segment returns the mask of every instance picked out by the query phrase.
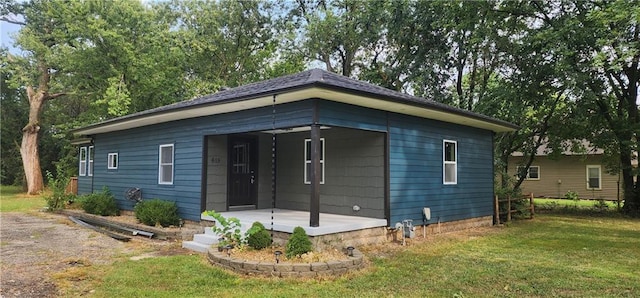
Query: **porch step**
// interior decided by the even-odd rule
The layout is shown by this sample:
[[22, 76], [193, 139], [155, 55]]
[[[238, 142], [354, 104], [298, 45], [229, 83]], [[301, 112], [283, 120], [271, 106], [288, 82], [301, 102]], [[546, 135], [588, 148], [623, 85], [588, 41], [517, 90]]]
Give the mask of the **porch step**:
[[209, 245], [217, 244], [218, 242], [219, 236], [212, 234], [208, 234], [204, 233], [206, 234], [198, 234], [194, 235], [194, 240], [192, 241], [196, 242]]
[[182, 247], [191, 250], [203, 253], [207, 253], [211, 245], [209, 245], [201, 243], [194, 241], [183, 241], [182, 243]]
[[[194, 251], [206, 253], [211, 246], [217, 244], [218, 240], [221, 236], [217, 235], [210, 227], [205, 227], [204, 234], [195, 234], [192, 241], [183, 241], [182, 246], [183, 247]], [[243, 236], [250, 227], [252, 223], [251, 224], [241, 223], [241, 233]]]

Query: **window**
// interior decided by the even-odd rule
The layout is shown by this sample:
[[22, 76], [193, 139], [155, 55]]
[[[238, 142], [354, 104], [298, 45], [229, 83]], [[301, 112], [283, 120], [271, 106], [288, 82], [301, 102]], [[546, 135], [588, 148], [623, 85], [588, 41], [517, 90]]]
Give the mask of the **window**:
[[87, 175], [89, 176], [93, 176], [93, 154], [94, 148], [93, 146], [89, 146], [88, 148], [87, 159], [88, 157]]
[[79, 158], [79, 176], [86, 176], [87, 162], [87, 147], [80, 147]]
[[586, 169], [587, 179], [587, 189], [590, 190], [600, 190], [601, 188], [601, 166], [599, 165], [587, 165]]
[[159, 150], [159, 174], [158, 183], [161, 184], [169, 184], [169, 185], [173, 184], [174, 159], [174, 144], [166, 144], [164, 145], [160, 145]]
[[[304, 176], [304, 184], [311, 184], [311, 139], [305, 139], [305, 153]], [[320, 184], [325, 184], [325, 139], [321, 137], [320, 142]]]
[[455, 141], [443, 140], [443, 184], [457, 184], [457, 142]]
[[232, 172], [235, 174], [249, 174], [249, 152], [248, 143], [240, 143], [233, 145], [232, 162]]
[[525, 180], [540, 180], [540, 171], [539, 166], [530, 166], [527, 171], [526, 167], [518, 166], [517, 170], [518, 172], [518, 176], [523, 175], [525, 176]]
[[107, 168], [110, 169], [117, 169], [118, 167], [118, 153], [108, 153], [108, 157]]

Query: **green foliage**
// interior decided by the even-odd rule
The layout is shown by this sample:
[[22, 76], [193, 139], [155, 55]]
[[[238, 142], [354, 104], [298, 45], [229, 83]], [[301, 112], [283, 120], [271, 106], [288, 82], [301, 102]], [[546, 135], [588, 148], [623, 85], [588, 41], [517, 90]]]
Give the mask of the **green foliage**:
[[216, 221], [214, 226], [211, 228], [214, 233], [218, 235], [223, 237], [224, 239], [222, 244], [228, 244], [236, 246], [240, 246], [243, 244], [241, 230], [241, 225], [239, 219], [234, 217], [226, 218], [219, 213], [215, 212], [215, 210], [208, 210], [203, 212], [204, 215], [213, 217]]
[[246, 236], [248, 246], [254, 249], [259, 250], [269, 247], [272, 243], [272, 239], [270, 233], [266, 229], [262, 223], [255, 221], [252, 226], [246, 233], [247, 237]]
[[144, 224], [150, 226], [160, 226], [164, 227], [173, 226], [179, 226], [181, 221], [178, 215], [178, 208], [175, 202], [173, 202], [157, 199], [150, 200], [144, 200], [136, 204], [134, 208], [135, 215], [138, 220]]
[[544, 199], [538, 198], [534, 200], [535, 204], [535, 209], [537, 213], [546, 213], [570, 215], [599, 216], [597, 217], [619, 217], [623, 215], [616, 208], [616, 203], [610, 201], [602, 200], [592, 201], [594, 200], [566, 199]]
[[576, 201], [579, 199], [579, 196], [577, 192], [570, 190], [568, 191], [567, 191], [565, 195], [565, 199]]
[[298, 226], [299, 227], [294, 228], [293, 233], [290, 237], [286, 244], [286, 249], [285, 254], [287, 258], [292, 258], [300, 256], [313, 250], [312, 244], [306, 232], [303, 228]]
[[66, 203], [73, 202], [76, 196], [72, 194], [66, 192], [66, 188], [69, 183], [70, 179], [67, 177], [60, 174], [59, 172], [55, 178], [51, 172], [47, 171], [46, 175], [49, 185], [49, 187], [52, 193], [44, 198], [47, 203], [48, 209], [49, 211], [53, 211], [58, 210], [64, 208]]
[[79, 198], [80, 203], [81, 202], [83, 210], [88, 213], [93, 214], [105, 216], [110, 216], [119, 215], [120, 211], [117, 205], [116, 201], [114, 197], [105, 185], [101, 193], [93, 193], [84, 195]]

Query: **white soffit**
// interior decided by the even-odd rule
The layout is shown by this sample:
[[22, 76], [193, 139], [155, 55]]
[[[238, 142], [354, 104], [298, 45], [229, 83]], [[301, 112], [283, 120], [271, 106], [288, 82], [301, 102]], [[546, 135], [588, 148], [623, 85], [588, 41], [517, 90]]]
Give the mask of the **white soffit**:
[[[276, 95], [276, 104], [283, 104], [313, 98], [317, 98], [375, 109], [393, 112], [458, 124], [500, 132], [514, 131], [513, 128], [469, 117], [423, 107], [347, 93], [318, 87], [312, 87], [304, 89], [285, 92]], [[110, 123], [100, 124], [76, 130], [73, 134], [80, 135], [89, 135], [124, 130], [132, 128], [179, 120], [226, 113], [268, 106], [273, 105], [273, 95], [266, 96], [230, 102], [214, 103], [206, 105], [202, 105], [154, 114], [144, 115]]]

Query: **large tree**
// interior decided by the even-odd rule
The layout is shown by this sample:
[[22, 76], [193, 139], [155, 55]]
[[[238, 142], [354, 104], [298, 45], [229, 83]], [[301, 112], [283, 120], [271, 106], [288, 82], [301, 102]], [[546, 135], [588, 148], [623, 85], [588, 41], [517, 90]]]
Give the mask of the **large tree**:
[[624, 192], [623, 212], [636, 216], [640, 216], [640, 207], [639, 176], [638, 169], [633, 167], [633, 160], [637, 160], [637, 153], [640, 146], [638, 137], [640, 133], [639, 100], [640, 70], [640, 6], [631, 1], [554, 1], [545, 3], [535, 2], [507, 2], [502, 12], [536, 30], [544, 30], [545, 34], [540, 37], [540, 41], [548, 45], [554, 54], [559, 52], [558, 59], [553, 61], [545, 60], [540, 64], [531, 66], [529, 72], [533, 72], [545, 63], [552, 62], [563, 70], [557, 79], [567, 82], [566, 91], [573, 99], [581, 113], [572, 119], [573, 124], [579, 125], [585, 138], [598, 147], [604, 149], [610, 163], [609, 170], [614, 173], [621, 173]]
[[[45, 1], [35, 0], [3, 6], [2, 20], [23, 26], [16, 36], [15, 44], [22, 50], [21, 55], [6, 54], [7, 67], [12, 70], [12, 86], [17, 89], [24, 88], [29, 104], [27, 124], [23, 128], [20, 150], [28, 193], [35, 194], [43, 189], [43, 177], [40, 162], [40, 142], [43, 135], [44, 118], [47, 109], [57, 112], [47, 118], [48, 135], [60, 135], [46, 150], [53, 152], [60, 148], [71, 149], [63, 133], [68, 128], [166, 104], [176, 101], [183, 94], [181, 65], [176, 63], [171, 51], [163, 46], [163, 33], [168, 34], [169, 25], [156, 22], [154, 12], [137, 1]], [[53, 100], [64, 95], [64, 101]]]
[[[39, 155], [39, 135], [41, 128], [41, 118], [44, 107], [47, 102], [66, 94], [63, 90], [52, 85], [52, 78], [58, 75], [56, 62], [52, 58], [63, 42], [60, 38], [66, 35], [64, 24], [58, 14], [67, 8], [57, 2], [37, 1], [24, 4], [11, 3], [3, 8], [2, 20], [23, 26], [17, 38], [17, 42], [28, 54], [27, 58], [11, 57], [7, 60], [23, 70], [15, 79], [24, 85], [29, 104], [28, 122], [22, 129], [22, 138], [20, 150], [28, 193], [35, 194], [43, 190], [44, 186]], [[24, 19], [18, 20], [10, 16], [21, 15]]]

